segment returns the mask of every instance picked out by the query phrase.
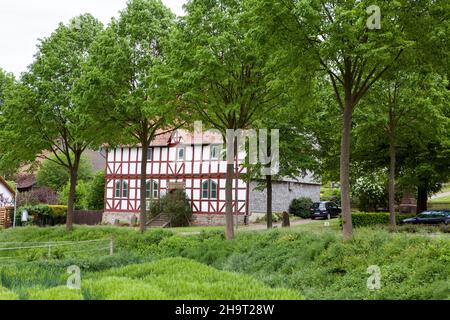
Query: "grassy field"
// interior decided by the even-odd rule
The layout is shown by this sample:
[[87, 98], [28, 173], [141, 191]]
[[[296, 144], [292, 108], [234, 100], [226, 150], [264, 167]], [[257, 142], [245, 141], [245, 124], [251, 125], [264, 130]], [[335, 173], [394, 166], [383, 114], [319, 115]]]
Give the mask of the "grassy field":
[[429, 202], [434, 203], [438, 202], [439, 203], [444, 203], [446, 202], [450, 204], [450, 196], [444, 196], [442, 197], [434, 198], [430, 200], [429, 201]]
[[[69, 234], [61, 227], [44, 228], [30, 227], [0, 231], [0, 299], [276, 299], [449, 299], [448, 283], [450, 256], [450, 243], [448, 235], [429, 228], [414, 234], [405, 229], [392, 233], [386, 228], [356, 229], [354, 239], [350, 242], [343, 242], [339, 233], [337, 219], [333, 219], [328, 227], [321, 220], [287, 229], [280, 229], [269, 231], [239, 231], [234, 241], [224, 241], [223, 232], [217, 228], [196, 228], [197, 234], [185, 235], [186, 229], [154, 230], [141, 234], [130, 228], [108, 227], [77, 227]], [[78, 265], [82, 272], [81, 290], [70, 290], [65, 286], [68, 276], [66, 268], [71, 265]], [[368, 269], [372, 265], [380, 266], [381, 273], [381, 289], [372, 291], [367, 289]], [[1, 251], [2, 248], [11, 248], [18, 245], [10, 242], [20, 242], [22, 247], [34, 247], [38, 242], [65, 241], [66, 245], [49, 249], [45, 247]], [[114, 255], [108, 256], [108, 243], [112, 236], [114, 240]], [[73, 249], [70, 241], [84, 241], [101, 239], [97, 242], [82, 242]]]

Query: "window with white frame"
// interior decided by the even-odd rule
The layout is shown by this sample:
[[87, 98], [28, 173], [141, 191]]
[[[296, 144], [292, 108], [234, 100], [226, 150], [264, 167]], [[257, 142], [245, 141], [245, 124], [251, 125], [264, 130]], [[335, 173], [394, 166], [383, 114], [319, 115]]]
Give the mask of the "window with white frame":
[[202, 198], [207, 199], [217, 199], [217, 182], [210, 180], [206, 180], [202, 182]]
[[122, 197], [124, 198], [128, 198], [128, 182], [124, 181], [122, 181]]
[[121, 194], [121, 180], [117, 180], [115, 183], [115, 198], [120, 198]]
[[114, 195], [115, 193], [115, 198], [127, 198], [129, 189], [128, 186], [128, 182], [121, 180], [117, 180], [115, 183], [115, 190]]
[[185, 147], [178, 147], [177, 150], [177, 159], [178, 161], [182, 161], [185, 160]]
[[146, 183], [146, 198], [149, 199], [154, 198], [158, 198], [159, 196], [158, 182], [155, 180], [148, 180]]

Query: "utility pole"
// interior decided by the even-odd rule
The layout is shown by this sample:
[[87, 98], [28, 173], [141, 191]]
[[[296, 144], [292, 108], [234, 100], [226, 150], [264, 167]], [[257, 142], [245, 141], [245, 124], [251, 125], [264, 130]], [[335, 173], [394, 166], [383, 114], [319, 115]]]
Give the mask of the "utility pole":
[[17, 198], [18, 194], [17, 185], [15, 187], [14, 203], [14, 207], [13, 222], [13, 228], [15, 228], [16, 224], [16, 220], [17, 204]]

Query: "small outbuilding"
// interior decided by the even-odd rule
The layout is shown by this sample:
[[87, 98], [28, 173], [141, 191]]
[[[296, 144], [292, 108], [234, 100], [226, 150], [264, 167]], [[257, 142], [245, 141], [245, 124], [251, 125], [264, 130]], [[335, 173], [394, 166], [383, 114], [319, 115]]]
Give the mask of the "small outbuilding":
[[2, 176], [0, 176], [0, 207], [12, 206], [14, 203], [15, 192], [12, 187], [8, 184]]

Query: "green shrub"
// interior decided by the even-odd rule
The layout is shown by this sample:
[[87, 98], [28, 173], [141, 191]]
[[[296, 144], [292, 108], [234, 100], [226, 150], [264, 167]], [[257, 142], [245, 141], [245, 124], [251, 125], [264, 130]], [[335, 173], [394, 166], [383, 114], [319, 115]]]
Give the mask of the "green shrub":
[[105, 175], [104, 171], [98, 171], [95, 175], [93, 179], [88, 186], [88, 192], [86, 197], [87, 207], [90, 210], [102, 210], [104, 207], [105, 180]]
[[192, 215], [192, 208], [189, 200], [186, 194], [183, 190], [173, 190], [165, 195], [158, 201], [152, 201], [149, 211], [150, 218], [156, 216], [161, 213], [163, 213], [167, 215], [169, 219], [171, 227], [180, 227], [189, 225]]
[[293, 199], [289, 207], [289, 213], [303, 218], [309, 218], [310, 216], [310, 208], [313, 203], [313, 202], [310, 198], [304, 197]]
[[[363, 227], [381, 225], [388, 225], [390, 222], [389, 217], [389, 213], [383, 212], [352, 212], [352, 223], [354, 227]], [[397, 224], [400, 220], [408, 218], [412, 216], [411, 214], [398, 214], [397, 212], [396, 217]], [[342, 226], [342, 218], [340, 216], [340, 222]]]
[[36, 225], [42, 226], [47, 225], [51, 225], [64, 224], [66, 220], [67, 210], [67, 206], [61, 205], [54, 205], [40, 204], [33, 206], [24, 206], [17, 209], [16, 220], [16, 224], [18, 221], [22, 225], [21, 218], [21, 214], [23, 210], [27, 210], [29, 215], [29, 222]]

